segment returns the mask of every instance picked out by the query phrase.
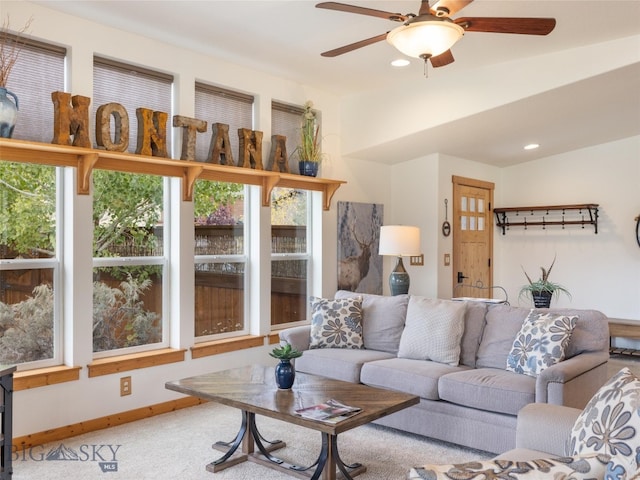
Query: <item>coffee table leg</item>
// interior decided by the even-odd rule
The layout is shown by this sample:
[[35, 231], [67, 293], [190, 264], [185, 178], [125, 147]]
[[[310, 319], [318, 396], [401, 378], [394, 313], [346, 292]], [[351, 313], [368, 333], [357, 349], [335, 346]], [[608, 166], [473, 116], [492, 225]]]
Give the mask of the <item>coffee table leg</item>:
[[[254, 442], [261, 454], [272, 463], [279, 465], [284, 463], [284, 461], [276, 457], [272, 456], [268, 451], [280, 448], [286, 444], [279, 440], [271, 441], [265, 440], [258, 430], [257, 427], [254, 413], [247, 413], [250, 432]], [[270, 448], [265, 448], [263, 441], [264, 441], [270, 444]]]
[[291, 466], [291, 469], [301, 472], [305, 472], [315, 467], [311, 480], [336, 480], [338, 470], [344, 475], [340, 478], [347, 480], [353, 480], [352, 476], [356, 476], [367, 470], [361, 463], [345, 464], [340, 457], [337, 445], [337, 435], [331, 435], [326, 433], [322, 433], [322, 446], [320, 454], [315, 463], [307, 467]]
[[212, 472], [216, 472], [246, 460], [246, 453], [240, 456], [236, 455], [234, 459], [230, 460], [237, 450], [240, 445], [243, 445], [242, 450], [247, 450], [246, 446], [247, 442], [243, 442], [249, 426], [248, 412], [242, 411], [242, 422], [239, 430], [234, 440], [230, 442], [224, 442], [220, 441], [215, 443], [212, 447], [213, 448], [227, 451], [223, 456], [207, 465], [206, 469]]

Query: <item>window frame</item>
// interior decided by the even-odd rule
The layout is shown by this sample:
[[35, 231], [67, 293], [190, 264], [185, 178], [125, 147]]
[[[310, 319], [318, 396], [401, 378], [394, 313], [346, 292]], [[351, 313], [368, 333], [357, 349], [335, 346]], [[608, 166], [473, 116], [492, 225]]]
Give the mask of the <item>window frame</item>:
[[16, 364], [18, 371], [22, 371], [55, 366], [63, 364], [64, 354], [64, 324], [62, 303], [63, 299], [62, 288], [62, 254], [64, 247], [63, 243], [64, 217], [64, 176], [62, 172], [62, 167], [57, 166], [55, 170], [55, 226], [55, 255], [50, 258], [26, 259], [0, 259], [0, 271], [52, 269], [53, 313], [53, 336], [52, 343], [53, 353], [52, 358]]
[[[145, 256], [103, 257], [94, 257], [92, 252], [92, 273], [95, 268], [104, 267], [160, 266], [162, 270], [162, 284], [161, 289], [162, 301], [161, 322], [162, 334], [161, 341], [142, 345], [95, 352], [91, 346], [92, 358], [96, 360], [168, 348], [171, 342], [170, 301], [170, 257], [170, 234], [172, 222], [171, 213], [171, 190], [168, 177], [161, 175], [163, 194], [161, 215], [163, 232], [162, 240], [163, 244], [162, 255]], [[95, 101], [96, 93], [95, 78], [97, 66], [104, 69], [112, 69], [125, 73], [132, 73], [136, 76], [158, 81], [169, 88], [167, 132], [166, 139], [167, 151], [170, 155], [172, 148], [171, 122], [169, 120], [172, 116], [174, 105], [175, 80], [173, 75], [143, 67], [94, 55], [93, 60], [94, 90], [93, 95]], [[128, 153], [133, 154], [137, 150], [138, 144], [134, 148], [132, 139], [137, 139], [137, 117], [127, 110], [129, 117], [130, 128]], [[146, 172], [120, 172], [129, 175], [156, 175]], [[100, 102], [93, 102], [92, 109], [94, 117], [98, 107]], [[140, 105], [135, 108], [154, 108], [147, 105]], [[135, 128], [131, 128], [131, 124], [135, 124]]]

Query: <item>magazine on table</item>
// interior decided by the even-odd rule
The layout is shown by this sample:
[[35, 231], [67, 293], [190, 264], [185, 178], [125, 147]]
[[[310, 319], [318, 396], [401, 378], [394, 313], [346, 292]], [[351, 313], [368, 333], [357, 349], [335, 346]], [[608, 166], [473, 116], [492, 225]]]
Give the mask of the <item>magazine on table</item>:
[[305, 418], [331, 423], [335, 423], [344, 419], [361, 411], [361, 408], [346, 405], [334, 399], [331, 399], [323, 403], [296, 410], [296, 413]]

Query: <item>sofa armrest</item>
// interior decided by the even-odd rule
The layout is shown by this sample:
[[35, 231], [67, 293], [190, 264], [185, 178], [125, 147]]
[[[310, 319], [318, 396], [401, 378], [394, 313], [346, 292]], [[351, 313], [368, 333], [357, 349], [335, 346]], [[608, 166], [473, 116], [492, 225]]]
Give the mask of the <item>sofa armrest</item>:
[[580, 409], [550, 404], [533, 403], [525, 406], [518, 412], [516, 435], [516, 448], [534, 450], [548, 453], [552, 455], [563, 456], [567, 454], [565, 450], [574, 424], [581, 411]]
[[310, 345], [310, 334], [311, 328], [309, 324], [301, 326], [285, 329], [279, 332], [279, 337], [282, 342], [291, 343], [292, 347], [300, 351], [308, 350]]
[[609, 357], [608, 352], [590, 352], [577, 355], [544, 369], [538, 376], [536, 380], [535, 402], [570, 406], [582, 409], [593, 395], [607, 381], [607, 362]]

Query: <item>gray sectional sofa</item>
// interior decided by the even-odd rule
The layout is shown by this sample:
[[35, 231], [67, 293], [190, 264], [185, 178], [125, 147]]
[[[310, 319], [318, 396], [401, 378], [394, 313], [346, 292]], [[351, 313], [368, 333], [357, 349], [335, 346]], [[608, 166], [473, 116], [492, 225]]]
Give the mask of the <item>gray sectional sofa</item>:
[[[308, 325], [281, 330], [279, 338], [305, 353], [295, 361], [296, 371], [417, 394], [422, 401], [417, 405], [378, 420], [377, 423], [406, 431], [498, 454], [516, 447], [516, 422], [519, 409], [536, 402], [564, 405], [581, 409], [607, 379], [608, 319], [598, 310], [551, 309], [534, 311], [578, 317], [565, 350], [565, 359], [544, 369], [536, 377], [506, 370], [507, 359], [523, 323], [532, 309], [465, 301], [463, 328], [455, 363], [400, 357], [401, 339], [406, 352], [409, 302], [414, 305], [418, 298], [406, 295], [387, 297], [338, 291], [335, 299], [361, 297], [363, 348], [310, 348], [311, 326]], [[433, 337], [441, 334], [434, 326]]]

